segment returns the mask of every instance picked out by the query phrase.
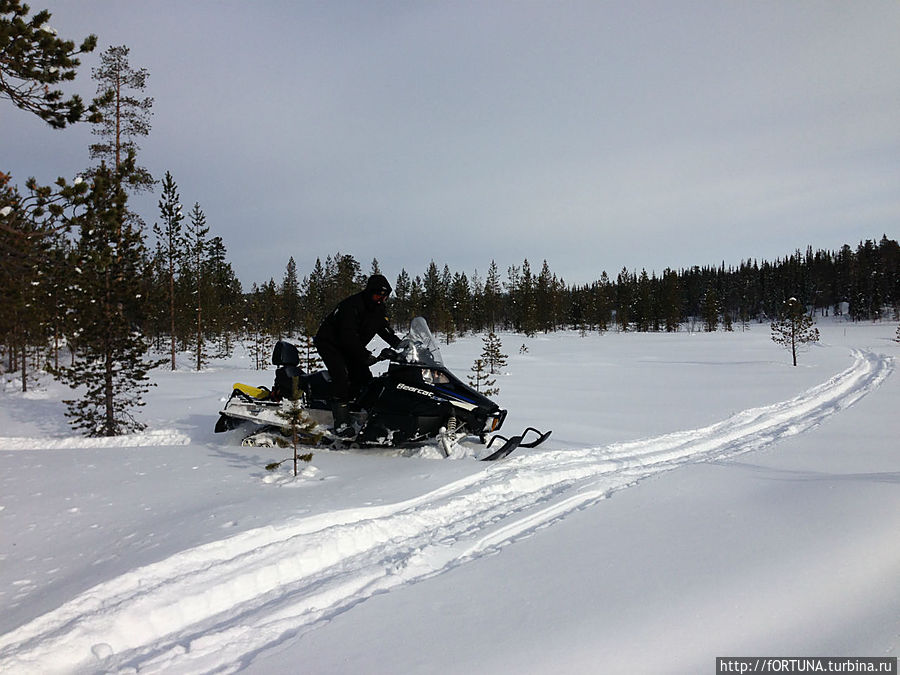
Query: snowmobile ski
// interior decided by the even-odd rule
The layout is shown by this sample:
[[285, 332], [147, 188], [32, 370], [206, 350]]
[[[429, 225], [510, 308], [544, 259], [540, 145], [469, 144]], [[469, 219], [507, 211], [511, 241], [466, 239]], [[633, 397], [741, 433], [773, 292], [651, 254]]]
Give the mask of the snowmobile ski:
[[[520, 447], [529, 448], [534, 448], [548, 439], [552, 432], [541, 432], [533, 427], [529, 427], [520, 435], [514, 436], [507, 438], [500, 435], [495, 435], [487, 446], [489, 450], [496, 440], [504, 441], [502, 446], [493, 452], [482, 458], [481, 461], [495, 461], [504, 458]], [[531, 431], [537, 434], [538, 438], [532, 441], [527, 442], [523, 442], [524, 437]]]

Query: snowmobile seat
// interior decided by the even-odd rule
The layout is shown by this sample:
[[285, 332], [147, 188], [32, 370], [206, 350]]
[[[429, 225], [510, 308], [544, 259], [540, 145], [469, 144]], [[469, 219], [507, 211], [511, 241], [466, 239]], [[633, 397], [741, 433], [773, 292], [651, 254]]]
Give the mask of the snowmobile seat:
[[300, 385], [307, 397], [307, 406], [322, 409], [330, 409], [332, 397], [332, 385], [331, 378], [328, 372], [323, 370], [308, 374], [301, 375], [300, 380]]
[[280, 339], [275, 345], [273, 350], [272, 363], [277, 366], [298, 366], [300, 362], [300, 355], [296, 346]]

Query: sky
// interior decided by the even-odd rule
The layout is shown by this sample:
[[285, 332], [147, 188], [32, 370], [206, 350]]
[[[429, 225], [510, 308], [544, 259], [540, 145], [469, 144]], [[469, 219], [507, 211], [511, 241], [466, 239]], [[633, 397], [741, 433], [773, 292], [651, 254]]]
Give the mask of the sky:
[[[244, 285], [282, 278], [290, 256], [303, 277], [318, 259], [338, 252], [355, 256], [367, 273], [374, 258], [391, 280], [402, 270], [423, 274], [430, 262], [483, 279], [492, 260], [504, 271], [527, 260], [536, 271], [544, 260], [566, 283], [587, 283], [622, 269], [651, 271], [783, 257], [799, 248], [834, 249], [900, 231], [900, 1], [667, 0], [589, 1], [188, 1], [31, 0], [32, 11], [48, 8], [59, 36], [79, 42], [91, 32], [99, 37], [98, 49], [83, 58], [78, 78], [65, 91], [91, 98], [97, 89], [90, 72], [110, 45], [127, 45], [131, 67], [150, 71], [145, 95], [154, 97], [151, 134], [139, 140], [139, 161], [158, 178], [171, 171], [186, 211], [199, 202], [214, 236], [222, 236], [233, 266]], [[49, 184], [58, 176], [73, 177], [90, 164], [87, 147], [94, 139], [87, 124], [56, 131], [5, 101], [0, 103], [0, 165], [21, 187], [29, 175]], [[159, 218], [160, 189], [131, 201], [150, 228]]]

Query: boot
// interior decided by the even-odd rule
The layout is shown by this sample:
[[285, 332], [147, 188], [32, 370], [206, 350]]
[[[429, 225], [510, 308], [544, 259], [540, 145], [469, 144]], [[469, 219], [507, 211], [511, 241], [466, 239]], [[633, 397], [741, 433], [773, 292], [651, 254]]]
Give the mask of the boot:
[[333, 420], [333, 431], [336, 436], [342, 438], [351, 438], [355, 437], [356, 433], [351, 421], [348, 404], [343, 402], [335, 402], [332, 404]]

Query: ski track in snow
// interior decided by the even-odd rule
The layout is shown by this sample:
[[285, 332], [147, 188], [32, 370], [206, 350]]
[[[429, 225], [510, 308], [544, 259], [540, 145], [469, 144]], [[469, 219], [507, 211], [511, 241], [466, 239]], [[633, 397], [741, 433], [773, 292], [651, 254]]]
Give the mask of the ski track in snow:
[[0, 638], [0, 672], [235, 672], [264, 650], [300, 636], [377, 593], [427, 578], [492, 552], [636, 482], [687, 463], [719, 460], [768, 446], [782, 438], [807, 431], [878, 387], [893, 371], [893, 358], [854, 350], [854, 363], [846, 370], [791, 400], [743, 411], [708, 427], [597, 448], [536, 451], [516, 455], [426, 494], [394, 504], [353, 509], [293, 519], [190, 549], [107, 581]]

